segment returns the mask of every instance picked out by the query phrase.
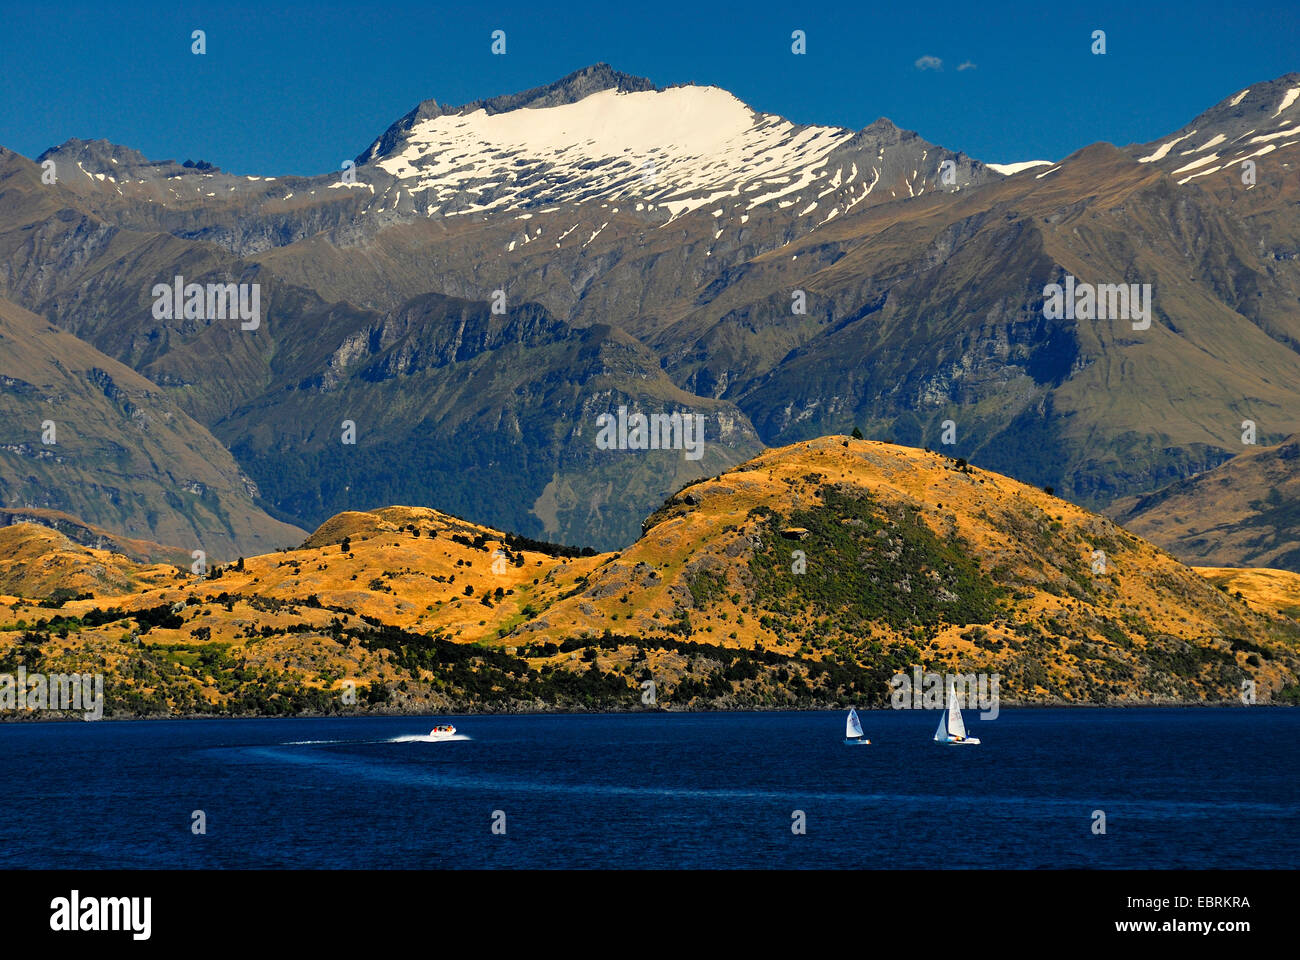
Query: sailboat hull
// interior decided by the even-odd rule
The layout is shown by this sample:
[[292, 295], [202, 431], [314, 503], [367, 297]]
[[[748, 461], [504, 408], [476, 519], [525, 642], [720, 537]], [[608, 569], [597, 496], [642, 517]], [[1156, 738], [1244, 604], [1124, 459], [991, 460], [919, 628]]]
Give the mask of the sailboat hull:
[[870, 745], [871, 741], [865, 738], [845, 738], [843, 742], [846, 745]]
[[939, 741], [948, 745], [979, 745], [981, 741], [977, 738], [967, 738], [963, 740], [948, 739]]

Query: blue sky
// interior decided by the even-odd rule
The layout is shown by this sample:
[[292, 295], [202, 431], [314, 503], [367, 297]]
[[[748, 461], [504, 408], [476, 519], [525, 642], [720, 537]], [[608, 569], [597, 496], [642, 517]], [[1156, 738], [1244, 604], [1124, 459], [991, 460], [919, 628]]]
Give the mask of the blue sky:
[[[1122, 3], [755, 3], [724, 6], [699, 3], [499, 3], [484, 5], [308, 3], [68, 3], [49, 8], [4, 0], [0, 30], [0, 144], [31, 157], [68, 137], [105, 138], [139, 149], [152, 159], [204, 159], [237, 174], [309, 174], [335, 170], [423, 98], [453, 105], [538, 86], [599, 60], [662, 85], [691, 81], [725, 87], [755, 108], [795, 120], [860, 128], [883, 115], [939, 144], [991, 162], [1059, 158], [1098, 139], [1120, 144], [1151, 141], [1247, 85], [1300, 69], [1300, 4], [1187, 1], [1153, 13]], [[507, 55], [489, 53], [492, 30], [507, 31]], [[207, 55], [190, 54], [193, 29], [207, 31]], [[1107, 55], [1090, 53], [1092, 30], [1107, 31]], [[804, 29], [809, 52], [792, 56], [790, 34]], [[939, 58], [943, 69], [918, 69], [921, 57]]]

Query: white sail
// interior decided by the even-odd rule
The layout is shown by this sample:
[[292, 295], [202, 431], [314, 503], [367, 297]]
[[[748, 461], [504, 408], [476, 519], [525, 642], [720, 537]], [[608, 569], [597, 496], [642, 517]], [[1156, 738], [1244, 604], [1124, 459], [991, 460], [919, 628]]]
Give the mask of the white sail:
[[854, 739], [863, 737], [863, 729], [861, 725], [857, 714], [855, 708], [851, 708], [846, 721], [846, 738]]
[[949, 694], [947, 717], [947, 728], [950, 735], [962, 738], [966, 737], [966, 730], [959, 705], [955, 689], [950, 687]]
[[947, 713], [941, 713], [937, 729], [933, 739], [936, 741], [947, 741]]

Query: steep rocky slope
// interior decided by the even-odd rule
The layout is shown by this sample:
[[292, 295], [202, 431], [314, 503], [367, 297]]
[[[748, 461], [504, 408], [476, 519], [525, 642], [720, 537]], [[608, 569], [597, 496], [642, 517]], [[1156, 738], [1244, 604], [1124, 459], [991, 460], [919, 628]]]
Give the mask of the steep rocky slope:
[[77, 518], [68, 531], [85, 521], [125, 537], [166, 543], [186, 550], [202, 549], [215, 560], [266, 551], [301, 540], [302, 530], [271, 518], [256, 505], [257, 487], [209, 432], [182, 411], [172, 396], [130, 369], [37, 316], [5, 300], [0, 300], [0, 511], [31, 508], [67, 513]]
[[[398, 502], [432, 504], [538, 537], [610, 548], [629, 544], [641, 517], [681, 482], [726, 468], [762, 448], [861, 427], [870, 437], [943, 449], [1096, 509], [1211, 469], [1239, 452], [1239, 423], [1254, 419], [1264, 444], [1300, 431], [1300, 206], [1300, 75], [1292, 74], [1236, 92], [1180, 130], [1143, 146], [1092, 145], [1057, 163], [1001, 172], [881, 120], [860, 131], [797, 125], [750, 107], [715, 87], [662, 87], [598, 64], [538, 89], [452, 108], [426, 100], [361, 152], [352, 171], [293, 178], [233, 175], [209, 166], [156, 162], [104, 141], [70, 141], [42, 156], [62, 172], [48, 185], [34, 162], [0, 151], [0, 292], [150, 378], [233, 451], [278, 518], [309, 529], [336, 512]], [[704, 413], [712, 426], [705, 463], [598, 455], [591, 442], [595, 416], [623, 405]], [[218, 321], [151, 316], [151, 287], [180, 274], [193, 281], [259, 283], [265, 316], [256, 332]], [[1085, 285], [1150, 285], [1145, 320], [1047, 317], [1043, 290], [1070, 277]], [[345, 418], [359, 426], [355, 452], [337, 443]]]

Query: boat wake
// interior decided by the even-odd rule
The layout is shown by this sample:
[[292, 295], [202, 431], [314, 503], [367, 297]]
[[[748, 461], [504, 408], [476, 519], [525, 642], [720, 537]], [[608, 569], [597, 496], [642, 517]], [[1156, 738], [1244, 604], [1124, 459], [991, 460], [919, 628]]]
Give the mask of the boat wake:
[[363, 741], [339, 740], [304, 740], [300, 741], [290, 741], [282, 743], [281, 745], [307, 745], [330, 744], [356, 742], [365, 742]]
[[279, 744], [283, 746], [347, 744], [385, 743], [430, 742], [465, 741], [473, 740], [470, 736], [462, 734], [436, 733], [407, 735], [383, 739], [333, 739], [289, 741]]

